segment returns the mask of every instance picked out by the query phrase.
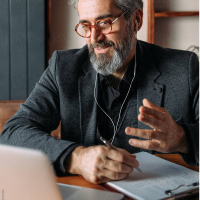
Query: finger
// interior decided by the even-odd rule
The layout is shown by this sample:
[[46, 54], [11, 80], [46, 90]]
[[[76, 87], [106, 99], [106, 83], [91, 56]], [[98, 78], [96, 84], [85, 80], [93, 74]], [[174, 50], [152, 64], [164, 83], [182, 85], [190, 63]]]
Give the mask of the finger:
[[146, 124], [151, 127], [151, 128], [156, 129], [161, 132], [164, 133], [166, 133], [166, 126], [164, 122], [157, 119], [153, 117], [151, 117], [147, 115], [143, 114], [139, 114], [138, 116], [138, 120]]
[[115, 180], [119, 180], [127, 178], [127, 175], [128, 177], [129, 173], [120, 173], [116, 172], [106, 169], [102, 170], [99, 174], [99, 179], [104, 179], [104, 177], [108, 179]]
[[160, 112], [166, 112], [166, 109], [158, 106], [159, 105], [157, 105], [153, 103], [152, 103], [146, 99], [143, 99], [143, 105], [146, 107], [150, 107], [148, 108], [154, 109]]
[[[126, 134], [147, 139], [153, 139], [163, 141], [167, 141], [165, 140], [169, 139], [171, 138], [167, 138], [166, 135], [167, 134], [164, 134], [157, 130], [142, 129], [134, 128], [127, 127], [125, 130]], [[172, 137], [171, 134], [170, 137]]]
[[104, 164], [104, 168], [115, 172], [122, 173], [131, 173], [133, 171], [133, 167], [131, 167], [127, 165], [120, 162], [114, 161], [110, 159], [107, 159], [106, 163]]
[[159, 142], [156, 140], [149, 140], [143, 141], [135, 139], [130, 139], [129, 142], [130, 145], [136, 147], [149, 150], [154, 150], [158, 151], [160, 146], [160, 142]]
[[138, 161], [134, 158], [136, 157], [130, 156], [127, 154], [120, 151], [118, 151], [111, 149], [112, 150], [108, 151], [107, 156], [109, 159], [119, 162], [126, 164], [131, 167], [138, 167], [139, 165]]
[[143, 114], [149, 115], [154, 117], [155, 118], [159, 119], [160, 120], [165, 121], [166, 114], [157, 110], [153, 109], [143, 106], [141, 106], [139, 110], [140, 113]]

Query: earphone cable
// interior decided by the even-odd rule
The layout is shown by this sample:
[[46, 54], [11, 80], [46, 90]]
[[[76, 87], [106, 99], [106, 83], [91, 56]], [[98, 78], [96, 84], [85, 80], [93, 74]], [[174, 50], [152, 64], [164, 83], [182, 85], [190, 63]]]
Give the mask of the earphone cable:
[[[111, 121], [113, 125], [114, 129], [114, 133], [111, 143], [112, 144], [114, 140], [115, 136], [116, 135], [118, 126], [121, 116], [122, 109], [127, 98], [130, 92], [131, 87], [133, 82], [135, 78], [137, 65], [136, 56], [136, 48], [135, 50], [135, 62], [134, 71], [134, 75], [130, 84], [129, 89], [125, 98], [120, 109], [118, 120], [116, 126], [115, 125], [112, 119], [111, 118], [103, 109], [99, 104], [96, 98], [96, 93], [97, 79], [98, 73], [96, 74], [96, 78], [94, 90], [94, 98], [97, 104], [102, 111]], [[139, 28], [136, 28], [136, 46], [137, 48], [137, 29]], [[137, 24], [136, 25], [137, 27]]]

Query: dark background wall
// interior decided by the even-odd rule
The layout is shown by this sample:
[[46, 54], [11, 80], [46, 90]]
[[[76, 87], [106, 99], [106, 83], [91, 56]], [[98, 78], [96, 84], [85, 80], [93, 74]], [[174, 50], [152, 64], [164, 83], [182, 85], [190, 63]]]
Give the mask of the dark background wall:
[[45, 69], [45, 4], [45, 0], [0, 0], [0, 69], [0, 100], [25, 100], [28, 96], [34, 87], [36, 83]]

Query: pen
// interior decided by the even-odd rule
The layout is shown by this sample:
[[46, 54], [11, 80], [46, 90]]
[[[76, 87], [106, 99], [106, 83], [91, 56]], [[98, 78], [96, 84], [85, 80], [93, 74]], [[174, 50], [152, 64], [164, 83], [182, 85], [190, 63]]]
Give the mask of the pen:
[[[117, 151], [119, 150], [108, 141], [102, 137], [100, 137], [101, 141], [106, 145], [111, 148]], [[138, 171], [142, 173], [141, 169], [138, 167], [134, 168], [138, 170]]]

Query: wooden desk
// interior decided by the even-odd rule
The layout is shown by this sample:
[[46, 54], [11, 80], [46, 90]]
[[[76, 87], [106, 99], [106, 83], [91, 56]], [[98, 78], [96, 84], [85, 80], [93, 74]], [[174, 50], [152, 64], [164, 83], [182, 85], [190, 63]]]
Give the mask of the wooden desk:
[[[90, 183], [83, 178], [84, 177], [78, 176], [70, 176], [66, 177], [60, 177], [62, 178], [57, 177], [57, 181], [58, 183], [62, 183], [66, 184], [73, 185], [81, 186], [91, 188], [102, 190], [104, 190], [101, 186]], [[157, 156], [164, 159], [180, 165], [196, 171], [199, 171], [199, 167], [197, 166], [190, 166], [185, 163], [179, 154], [156, 154], [156, 156]], [[191, 197], [188, 198], [191, 200], [199, 200], [199, 195], [195, 195]], [[125, 198], [128, 199], [130, 198]]]

